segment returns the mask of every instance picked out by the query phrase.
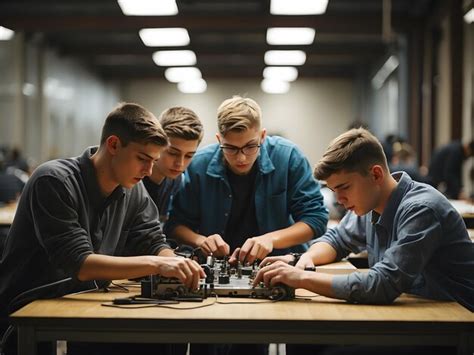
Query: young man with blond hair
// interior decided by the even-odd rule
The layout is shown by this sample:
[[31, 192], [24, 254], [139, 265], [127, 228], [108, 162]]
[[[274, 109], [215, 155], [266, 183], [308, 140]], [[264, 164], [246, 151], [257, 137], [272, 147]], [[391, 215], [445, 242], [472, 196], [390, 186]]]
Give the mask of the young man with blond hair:
[[177, 194], [166, 230], [171, 235], [184, 243], [200, 248], [207, 254], [218, 256], [228, 255], [232, 252], [232, 258], [251, 263], [273, 252], [280, 253], [288, 252], [293, 247], [304, 250], [303, 244], [324, 232], [328, 216], [317, 181], [312, 177], [308, 161], [293, 143], [280, 137], [267, 137], [265, 128], [261, 128], [261, 109], [253, 99], [236, 96], [224, 101], [218, 109], [218, 144], [211, 145], [197, 152], [187, 171], [184, 188]]
[[[218, 132], [216, 136], [218, 143], [206, 147], [196, 153], [185, 174], [185, 184], [176, 196], [165, 230], [167, 234], [186, 244], [201, 248], [205, 254], [219, 256], [232, 255], [230, 260], [251, 263], [272, 253], [278, 254], [306, 250], [304, 243], [324, 233], [328, 217], [318, 183], [313, 177], [307, 160], [295, 144], [283, 138], [267, 136], [265, 128], [261, 127], [261, 109], [253, 99], [236, 96], [224, 101], [217, 110]], [[220, 349], [226, 353], [248, 353], [265, 352], [264, 345], [232, 346], [230, 350]], [[205, 353], [218, 350], [192, 344], [192, 354]]]
[[[262, 281], [266, 284], [284, 283], [296, 288], [304, 288], [325, 296], [347, 300], [354, 303], [379, 304], [390, 304], [402, 293], [409, 293], [432, 299], [456, 301], [474, 312], [474, 244], [470, 240], [463, 220], [446, 198], [431, 186], [413, 181], [406, 173], [389, 173], [386, 159], [379, 141], [367, 130], [361, 128], [348, 131], [333, 140], [314, 170], [316, 178], [326, 181], [328, 186], [336, 193], [338, 201], [349, 211], [335, 228], [329, 230], [320, 238], [297, 261], [292, 255], [264, 259], [262, 264], [272, 263], [262, 268], [255, 279], [255, 283]], [[334, 262], [353, 252], [357, 253], [367, 249], [370, 270], [366, 273], [357, 272], [347, 275], [331, 275], [303, 270], [307, 267]], [[285, 263], [296, 261], [296, 268]]]
[[196, 113], [189, 109], [184, 107], [171, 107], [162, 112], [159, 118], [160, 123], [168, 138], [169, 144], [162, 152], [160, 158], [155, 162], [151, 176], [144, 177], [143, 182], [148, 192], [158, 208], [160, 215], [160, 220], [163, 224], [167, 220], [172, 200], [177, 192], [182, 186], [184, 172], [190, 163], [203, 137], [203, 127]]
[[[136, 104], [124, 103], [115, 108], [108, 116], [105, 122], [99, 147], [89, 147], [80, 157], [50, 161], [43, 164], [34, 171], [23, 191], [0, 263], [0, 305], [0, 320], [16, 309], [35, 298], [48, 298], [97, 287], [99, 281], [133, 278], [154, 274], [177, 278], [190, 288], [197, 288], [200, 278], [206, 275], [196, 262], [175, 255], [166, 243], [159, 221], [158, 211], [141, 182], [144, 177], [150, 175], [154, 164], [168, 143], [167, 137], [156, 117], [146, 109]], [[122, 345], [109, 351], [115, 354], [124, 349]], [[76, 354], [69, 343], [67, 353]], [[23, 292], [37, 288], [34, 293], [27, 295]], [[104, 354], [108, 349], [96, 351]]]

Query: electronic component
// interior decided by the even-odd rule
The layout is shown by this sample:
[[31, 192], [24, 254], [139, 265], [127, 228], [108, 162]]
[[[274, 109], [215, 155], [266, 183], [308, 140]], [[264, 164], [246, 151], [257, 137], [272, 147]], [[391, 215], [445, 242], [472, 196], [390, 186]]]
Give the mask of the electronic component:
[[285, 285], [281, 284], [271, 287], [267, 287], [262, 283], [253, 287], [253, 281], [258, 271], [258, 266], [255, 264], [251, 266], [244, 266], [237, 264], [235, 268], [229, 264], [227, 258], [221, 260], [207, 257], [206, 264], [201, 265], [206, 273], [206, 278], [200, 282], [198, 290], [191, 290], [186, 287], [177, 279], [164, 277], [154, 274], [141, 282], [141, 297], [163, 299], [196, 300], [196, 298], [203, 299], [215, 295], [229, 297], [239, 297], [262, 298], [274, 300], [287, 300], [295, 298], [294, 289]]

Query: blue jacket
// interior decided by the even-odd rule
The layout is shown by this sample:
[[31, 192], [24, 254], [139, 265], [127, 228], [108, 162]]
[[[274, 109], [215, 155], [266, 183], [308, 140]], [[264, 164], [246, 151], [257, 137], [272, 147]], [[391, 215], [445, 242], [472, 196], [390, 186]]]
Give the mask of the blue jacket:
[[[320, 236], [325, 232], [328, 219], [328, 212], [324, 206], [319, 184], [313, 177], [309, 163], [297, 146], [291, 142], [280, 137], [267, 137], [262, 144], [257, 162], [258, 166], [255, 197], [256, 217], [260, 235], [288, 227], [297, 222], [304, 222], [314, 230], [314, 238]], [[169, 220], [165, 226], [165, 232], [169, 234], [177, 225], [185, 225], [200, 234], [205, 235], [220, 234], [225, 241], [224, 233], [231, 209], [232, 201], [232, 193], [227, 177], [223, 154], [218, 144], [212, 144], [198, 151], [192, 161], [185, 174], [184, 188], [179, 191], [174, 200]], [[299, 245], [289, 249], [274, 250], [274, 254], [284, 254], [290, 251], [296, 251], [301, 252], [307, 249], [307, 245]]]

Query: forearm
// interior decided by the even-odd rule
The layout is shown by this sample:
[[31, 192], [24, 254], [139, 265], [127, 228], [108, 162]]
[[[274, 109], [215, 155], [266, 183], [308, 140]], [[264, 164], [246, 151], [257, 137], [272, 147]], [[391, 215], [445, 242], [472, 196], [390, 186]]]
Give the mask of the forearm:
[[122, 257], [95, 254], [91, 254], [86, 257], [78, 273], [77, 278], [82, 281], [93, 280], [112, 280], [134, 278], [157, 273], [158, 268], [157, 257], [155, 256], [144, 256]]
[[171, 234], [175, 239], [184, 244], [190, 245], [196, 247], [197, 247], [199, 243], [198, 243], [200, 239], [204, 238], [206, 237], [197, 233], [196, 233], [188, 227], [184, 225], [177, 225], [173, 230]]
[[314, 265], [318, 265], [327, 264], [336, 261], [337, 253], [335, 249], [329, 244], [325, 242], [317, 242], [310, 247], [310, 248], [305, 254], [309, 255], [313, 261]]
[[271, 238], [275, 249], [280, 249], [287, 248], [309, 241], [314, 236], [314, 232], [310, 226], [303, 222], [298, 222], [289, 227], [265, 234], [267, 236]]
[[324, 273], [320, 273], [311, 271], [307, 271], [303, 273], [303, 274], [300, 282], [298, 288], [303, 288], [323, 296], [335, 298], [335, 295], [332, 288], [332, 283], [333, 275]]

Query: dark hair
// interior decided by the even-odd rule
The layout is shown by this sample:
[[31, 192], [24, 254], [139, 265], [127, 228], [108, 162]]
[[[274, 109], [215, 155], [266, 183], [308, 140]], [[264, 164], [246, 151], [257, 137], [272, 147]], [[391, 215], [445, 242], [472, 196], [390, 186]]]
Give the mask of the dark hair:
[[168, 139], [157, 118], [150, 112], [140, 105], [133, 103], [120, 103], [106, 118], [102, 131], [101, 139], [100, 143], [103, 144], [109, 136], [116, 135], [124, 146], [131, 142], [144, 144], [151, 143], [161, 146], [166, 146], [168, 143]]
[[203, 125], [195, 112], [190, 109], [183, 107], [171, 107], [162, 112], [159, 118], [160, 123], [168, 137], [181, 138], [187, 140], [196, 140], [201, 141], [203, 136]]
[[367, 130], [363, 128], [352, 129], [340, 135], [332, 141], [321, 159], [317, 164], [314, 171], [315, 177], [319, 180], [325, 180], [333, 174], [342, 171], [353, 172], [357, 172], [365, 176], [372, 165], [378, 164], [388, 171], [387, 161], [380, 142]]

